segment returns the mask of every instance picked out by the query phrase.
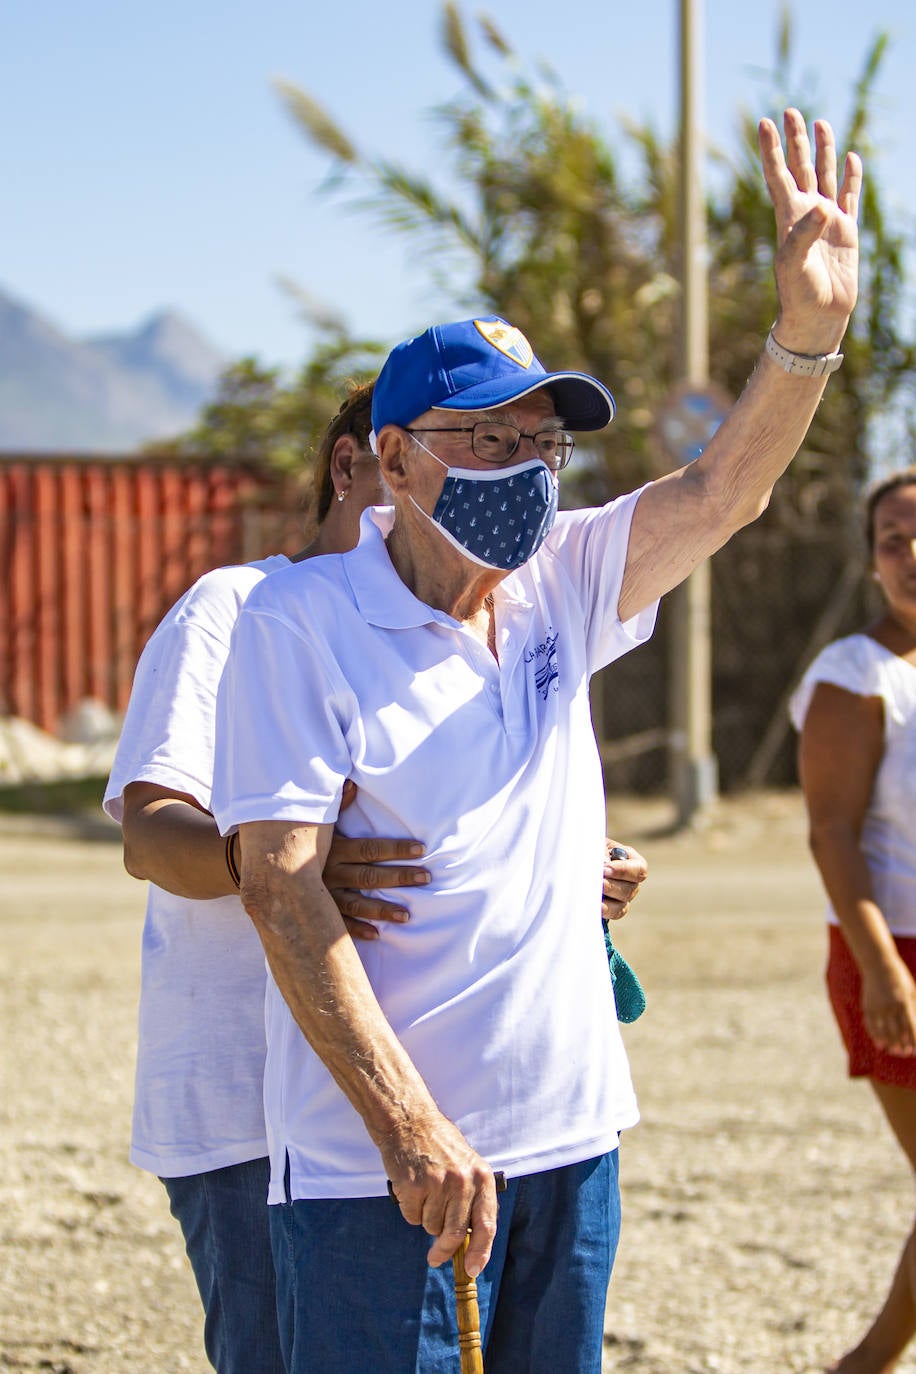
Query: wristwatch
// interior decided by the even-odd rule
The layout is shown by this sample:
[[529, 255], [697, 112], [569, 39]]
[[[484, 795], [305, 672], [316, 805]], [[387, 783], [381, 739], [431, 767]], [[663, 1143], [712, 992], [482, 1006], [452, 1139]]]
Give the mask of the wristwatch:
[[838, 351], [833, 353], [812, 355], [796, 353], [786, 349], [778, 343], [771, 330], [766, 338], [765, 353], [785, 371], [791, 375], [813, 378], [823, 377], [836, 371], [842, 364], [844, 357], [843, 353]]

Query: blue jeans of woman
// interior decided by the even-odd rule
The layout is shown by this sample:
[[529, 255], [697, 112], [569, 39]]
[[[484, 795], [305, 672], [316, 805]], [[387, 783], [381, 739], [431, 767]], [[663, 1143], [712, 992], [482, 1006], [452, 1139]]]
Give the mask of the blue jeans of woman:
[[181, 1226], [205, 1313], [204, 1342], [208, 1359], [218, 1374], [285, 1374], [277, 1325], [276, 1288], [270, 1238], [267, 1199], [269, 1168], [266, 1158], [186, 1177], [161, 1179], [170, 1198], [171, 1211]]

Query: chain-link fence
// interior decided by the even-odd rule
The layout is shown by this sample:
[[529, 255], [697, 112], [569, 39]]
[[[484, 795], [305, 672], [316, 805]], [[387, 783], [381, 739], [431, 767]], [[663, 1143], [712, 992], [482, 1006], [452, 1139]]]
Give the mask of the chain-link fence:
[[[710, 619], [712, 667], [712, 744], [723, 792], [749, 787], [790, 785], [796, 781], [795, 739], [787, 713], [788, 698], [806, 666], [825, 643], [864, 625], [876, 608], [864, 572], [864, 554], [857, 527], [841, 521], [811, 522], [789, 531], [774, 512], [739, 533], [712, 560]], [[606, 785], [609, 792], [664, 791], [669, 780], [670, 708], [674, 603], [662, 603], [654, 639], [602, 673], [593, 686], [596, 722], [601, 719]]]

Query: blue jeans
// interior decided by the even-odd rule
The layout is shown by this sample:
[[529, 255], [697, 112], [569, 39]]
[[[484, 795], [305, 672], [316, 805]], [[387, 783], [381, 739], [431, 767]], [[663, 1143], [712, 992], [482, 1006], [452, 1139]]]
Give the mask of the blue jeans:
[[171, 1212], [181, 1226], [205, 1313], [204, 1340], [207, 1357], [219, 1374], [285, 1374], [277, 1325], [276, 1288], [270, 1238], [267, 1198], [269, 1167], [265, 1158], [186, 1177], [162, 1179], [170, 1200]]
[[[425, 1261], [431, 1240], [421, 1228], [408, 1225], [390, 1198], [334, 1200], [299, 1200], [268, 1208], [276, 1267], [280, 1332], [288, 1374], [441, 1374], [458, 1374], [460, 1367], [451, 1263], [432, 1270]], [[617, 1150], [583, 1163], [511, 1180], [499, 1200], [499, 1222], [491, 1259], [477, 1281], [486, 1374], [600, 1374], [606, 1295], [620, 1230]]]

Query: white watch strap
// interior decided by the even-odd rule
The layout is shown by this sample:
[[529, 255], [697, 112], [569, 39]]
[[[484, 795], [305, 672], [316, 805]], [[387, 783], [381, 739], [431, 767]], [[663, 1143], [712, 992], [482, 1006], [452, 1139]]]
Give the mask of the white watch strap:
[[785, 371], [792, 375], [814, 378], [818, 378], [835, 372], [842, 364], [844, 356], [840, 351], [829, 354], [808, 355], [791, 352], [780, 345], [776, 340], [771, 329], [766, 339], [765, 350], [766, 354]]

